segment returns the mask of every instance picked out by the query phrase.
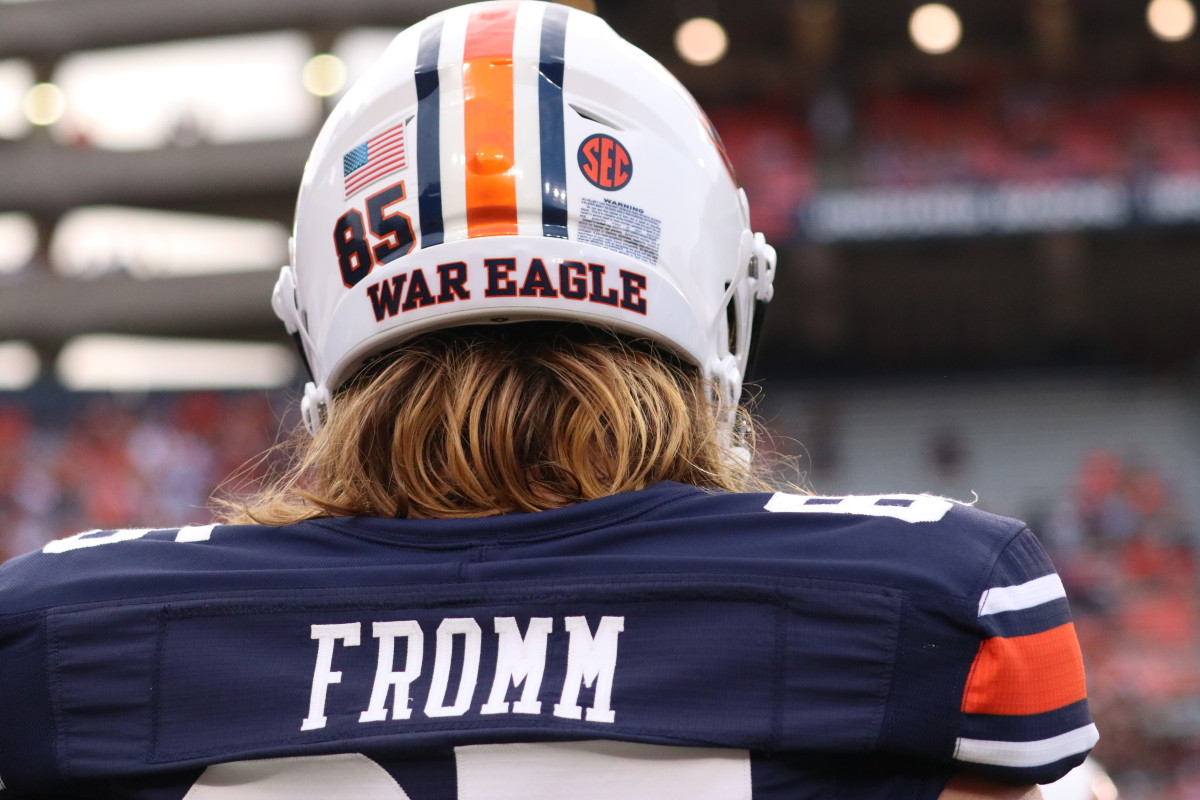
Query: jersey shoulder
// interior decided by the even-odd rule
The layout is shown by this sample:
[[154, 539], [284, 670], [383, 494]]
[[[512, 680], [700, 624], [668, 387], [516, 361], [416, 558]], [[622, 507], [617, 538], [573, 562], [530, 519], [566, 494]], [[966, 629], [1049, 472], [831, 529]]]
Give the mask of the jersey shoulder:
[[[932, 494], [903, 492], [872, 494], [824, 495], [796, 492], [772, 492], [736, 493], [688, 488], [692, 491], [677, 491], [669, 497], [674, 501], [659, 507], [658, 512], [669, 515], [722, 516], [728, 514], [773, 514], [785, 525], [795, 523], [783, 522], [790, 515], [805, 515], [813, 521], [809, 524], [841, 527], [851, 523], [857, 531], [873, 533], [879, 530], [904, 531], [903, 525], [913, 526], [910, 531], [923, 529], [994, 538], [1004, 538], [1027, 527], [1023, 521], [991, 513], [972, 504]], [[872, 520], [878, 524], [863, 527], [863, 523]]]
[[283, 542], [272, 529], [259, 526], [225, 526], [212, 524], [173, 527], [91, 530], [49, 542], [40, 549], [0, 563], [0, 608], [9, 615], [99, 601], [121, 601], [141, 595], [170, 595], [188, 591], [225, 570], [249, 567], [257, 561], [268, 562], [271, 548], [278, 552]]
[[[697, 492], [655, 509], [653, 515], [691, 532], [697, 538], [693, 552], [706, 546], [716, 549], [734, 547], [745, 556], [789, 563], [794, 570], [839, 573], [851, 579], [884, 584], [901, 583], [898, 588], [931, 590], [966, 597], [975, 597], [996, 579], [1005, 580], [996, 572], [1006, 558], [1002, 555], [1024, 536], [1033, 537], [1024, 522], [983, 511], [970, 505], [934, 495], [893, 493], [889, 494], [828, 496], [782, 493], [725, 494]], [[1053, 571], [1048, 561], [1030, 567], [1036, 572]]]
[[751, 552], [757, 548], [764, 560], [782, 560], [793, 574], [862, 585], [859, 595], [875, 592], [904, 597], [901, 624], [891, 660], [888, 711], [880, 740], [890, 750], [931, 757], [940, 752], [963, 769], [1011, 782], [1043, 782], [1055, 779], [1080, 762], [1098, 738], [1087, 704], [1085, 673], [1063, 583], [1036, 537], [1024, 523], [937, 496], [900, 494], [831, 497], [779, 494], [698, 496], [661, 509], [661, 513], [703, 519]]

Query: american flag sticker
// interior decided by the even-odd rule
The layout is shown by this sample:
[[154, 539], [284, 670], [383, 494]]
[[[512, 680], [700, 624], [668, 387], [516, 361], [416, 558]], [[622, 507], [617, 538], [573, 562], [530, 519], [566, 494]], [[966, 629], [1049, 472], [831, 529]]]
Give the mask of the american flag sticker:
[[349, 197], [370, 184], [406, 166], [405, 139], [404, 125], [402, 123], [376, 135], [347, 152], [343, 158], [345, 198]]

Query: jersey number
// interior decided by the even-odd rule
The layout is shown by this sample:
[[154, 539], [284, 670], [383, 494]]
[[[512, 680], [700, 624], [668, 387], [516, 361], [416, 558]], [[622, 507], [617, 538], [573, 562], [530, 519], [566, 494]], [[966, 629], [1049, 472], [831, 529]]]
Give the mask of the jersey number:
[[[476, 745], [456, 748], [454, 775], [446, 775], [447, 795], [463, 800], [612, 800], [752, 800], [750, 761], [748, 751], [637, 744], [617, 740]], [[232, 762], [208, 767], [183, 800], [324, 800], [331, 797], [351, 797], [357, 800], [409, 800], [409, 794], [378, 764], [359, 753]]]
[[886, 517], [911, 523], [940, 521], [955, 504], [951, 501], [936, 496], [903, 494], [889, 495], [855, 495], [840, 497], [812, 496], [776, 493], [765, 506], [766, 510], [774, 512], [797, 513], [841, 514]]
[[[411, 251], [416, 241], [410, 217], [398, 212], [389, 213], [390, 207], [406, 199], [405, 182], [401, 181], [366, 198], [366, 221], [360, 209], [350, 209], [336, 220], [333, 235], [334, 245], [343, 282], [346, 287], [353, 287], [367, 276], [375, 267], [389, 262]], [[375, 245], [369, 243], [367, 232], [368, 226]]]
[[[114, 543], [135, 540], [155, 531], [168, 529], [145, 528], [147, 529], [122, 529], [105, 533], [98, 530], [86, 531], [67, 538], [51, 541], [42, 548], [42, 553], [55, 554]], [[209, 540], [216, 524], [200, 526], [187, 526], [177, 530], [174, 537], [175, 542], [200, 542]]]

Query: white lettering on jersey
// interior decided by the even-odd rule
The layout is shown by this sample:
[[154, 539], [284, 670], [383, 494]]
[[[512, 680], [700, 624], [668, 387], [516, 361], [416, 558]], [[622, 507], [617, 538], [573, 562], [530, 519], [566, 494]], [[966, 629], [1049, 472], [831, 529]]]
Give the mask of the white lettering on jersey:
[[[470, 618], [449, 618], [442, 621], [438, 629], [433, 677], [425, 708], [426, 715], [430, 717], [460, 716], [468, 710], [477, 684], [481, 652], [481, 628], [475, 620]], [[454, 703], [449, 706], [445, 705], [445, 697], [448, 687], [453, 656], [453, 640], [456, 635], [464, 636], [464, 658], [458, 689]]]
[[[391, 689], [395, 686], [395, 697], [392, 709], [392, 720], [407, 719], [411, 718], [410, 697], [410, 688], [413, 681], [421, 675], [424, 636], [416, 621], [376, 621], [372, 627], [373, 636], [379, 640], [376, 674], [368, 708], [359, 715], [359, 722], [381, 721], [387, 719], [387, 699]], [[399, 672], [392, 671], [395, 648], [395, 641], [403, 637], [406, 641], [405, 669]]]
[[[552, 709], [557, 717], [601, 723], [614, 723], [616, 714], [611, 704], [616, 672], [619, 634], [624, 631], [624, 616], [602, 616], [594, 636], [585, 616], [565, 617], [562, 630], [568, 634], [565, 674], [559, 702]], [[523, 638], [514, 617], [494, 617], [491, 624], [496, 635], [495, 668], [487, 701], [476, 712], [480, 714], [543, 714], [543, 704], [538, 700], [545, 672], [549, 638], [555, 627], [552, 617], [532, 617]], [[378, 648], [374, 678], [365, 709], [357, 717], [359, 724], [412, 719], [414, 687], [422, 676], [425, 633], [416, 620], [373, 621], [371, 630]], [[483, 641], [482, 627], [473, 617], [444, 618], [437, 627], [434, 662], [422, 711], [428, 719], [468, 714], [479, 682]], [[311, 625], [310, 638], [317, 642], [308, 712], [301, 724], [301, 732], [326, 727], [326, 699], [331, 686], [343, 683], [343, 671], [332, 669], [338, 641], [347, 647], [360, 645], [362, 622]], [[398, 639], [405, 640], [404, 669], [393, 669]], [[578, 701], [583, 688], [592, 689], [592, 705], [585, 710]], [[510, 687], [522, 686], [520, 698], [510, 704], [507, 699]], [[349, 679], [343, 691], [353, 691], [357, 682]], [[452, 700], [446, 698], [452, 684], [457, 685]], [[364, 675], [361, 694], [366, 695]]]
[[933, 522], [941, 520], [954, 505], [953, 501], [930, 495], [897, 494], [893, 495], [855, 495], [839, 497], [828, 497], [775, 493], [764, 507], [769, 512], [839, 514], [886, 517], [910, 523]]
[[311, 626], [311, 638], [318, 641], [318, 649], [311, 690], [308, 715], [302, 722], [301, 731], [323, 728], [327, 722], [324, 712], [328, 686], [342, 682], [342, 672], [332, 670], [332, 662], [336, 640], [344, 640], [346, 646], [358, 646], [360, 642], [360, 622], [321, 625], [315, 624]]
[[548, 637], [552, 630], [552, 619], [548, 617], [531, 618], [525, 638], [522, 638], [514, 617], [498, 617], [493, 620], [498, 640], [497, 666], [489, 699], [480, 709], [481, 714], [497, 714], [510, 713], [510, 704], [505, 700], [509, 685], [516, 686], [523, 684], [521, 699], [512, 704], [512, 713], [531, 714], [541, 714], [542, 704], [537, 700], [544, 673]]
[[610, 706], [611, 693], [616, 667], [618, 634], [623, 631], [624, 617], [603, 616], [593, 638], [585, 616], [574, 616], [565, 618], [565, 627], [570, 634], [567, 671], [560, 700], [554, 707], [554, 716], [572, 719], [581, 719], [581, 709], [577, 702], [581, 684], [591, 688], [595, 684], [593, 706], [587, 710], [586, 719], [590, 721], [613, 723], [616, 715]]

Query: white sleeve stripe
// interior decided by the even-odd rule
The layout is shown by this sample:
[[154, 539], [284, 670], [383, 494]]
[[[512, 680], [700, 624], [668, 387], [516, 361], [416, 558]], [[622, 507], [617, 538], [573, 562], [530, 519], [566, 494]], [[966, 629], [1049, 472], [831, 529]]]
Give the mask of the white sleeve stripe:
[[1093, 723], [1048, 739], [1024, 742], [997, 741], [961, 738], [957, 739], [954, 759], [958, 761], [1016, 768], [1026, 768], [1051, 764], [1064, 758], [1087, 751], [1099, 740], [1098, 731]]
[[1015, 586], [997, 587], [986, 590], [980, 598], [978, 613], [980, 617], [997, 613], [1031, 608], [1066, 596], [1065, 589], [1059, 576], [1053, 573]]

